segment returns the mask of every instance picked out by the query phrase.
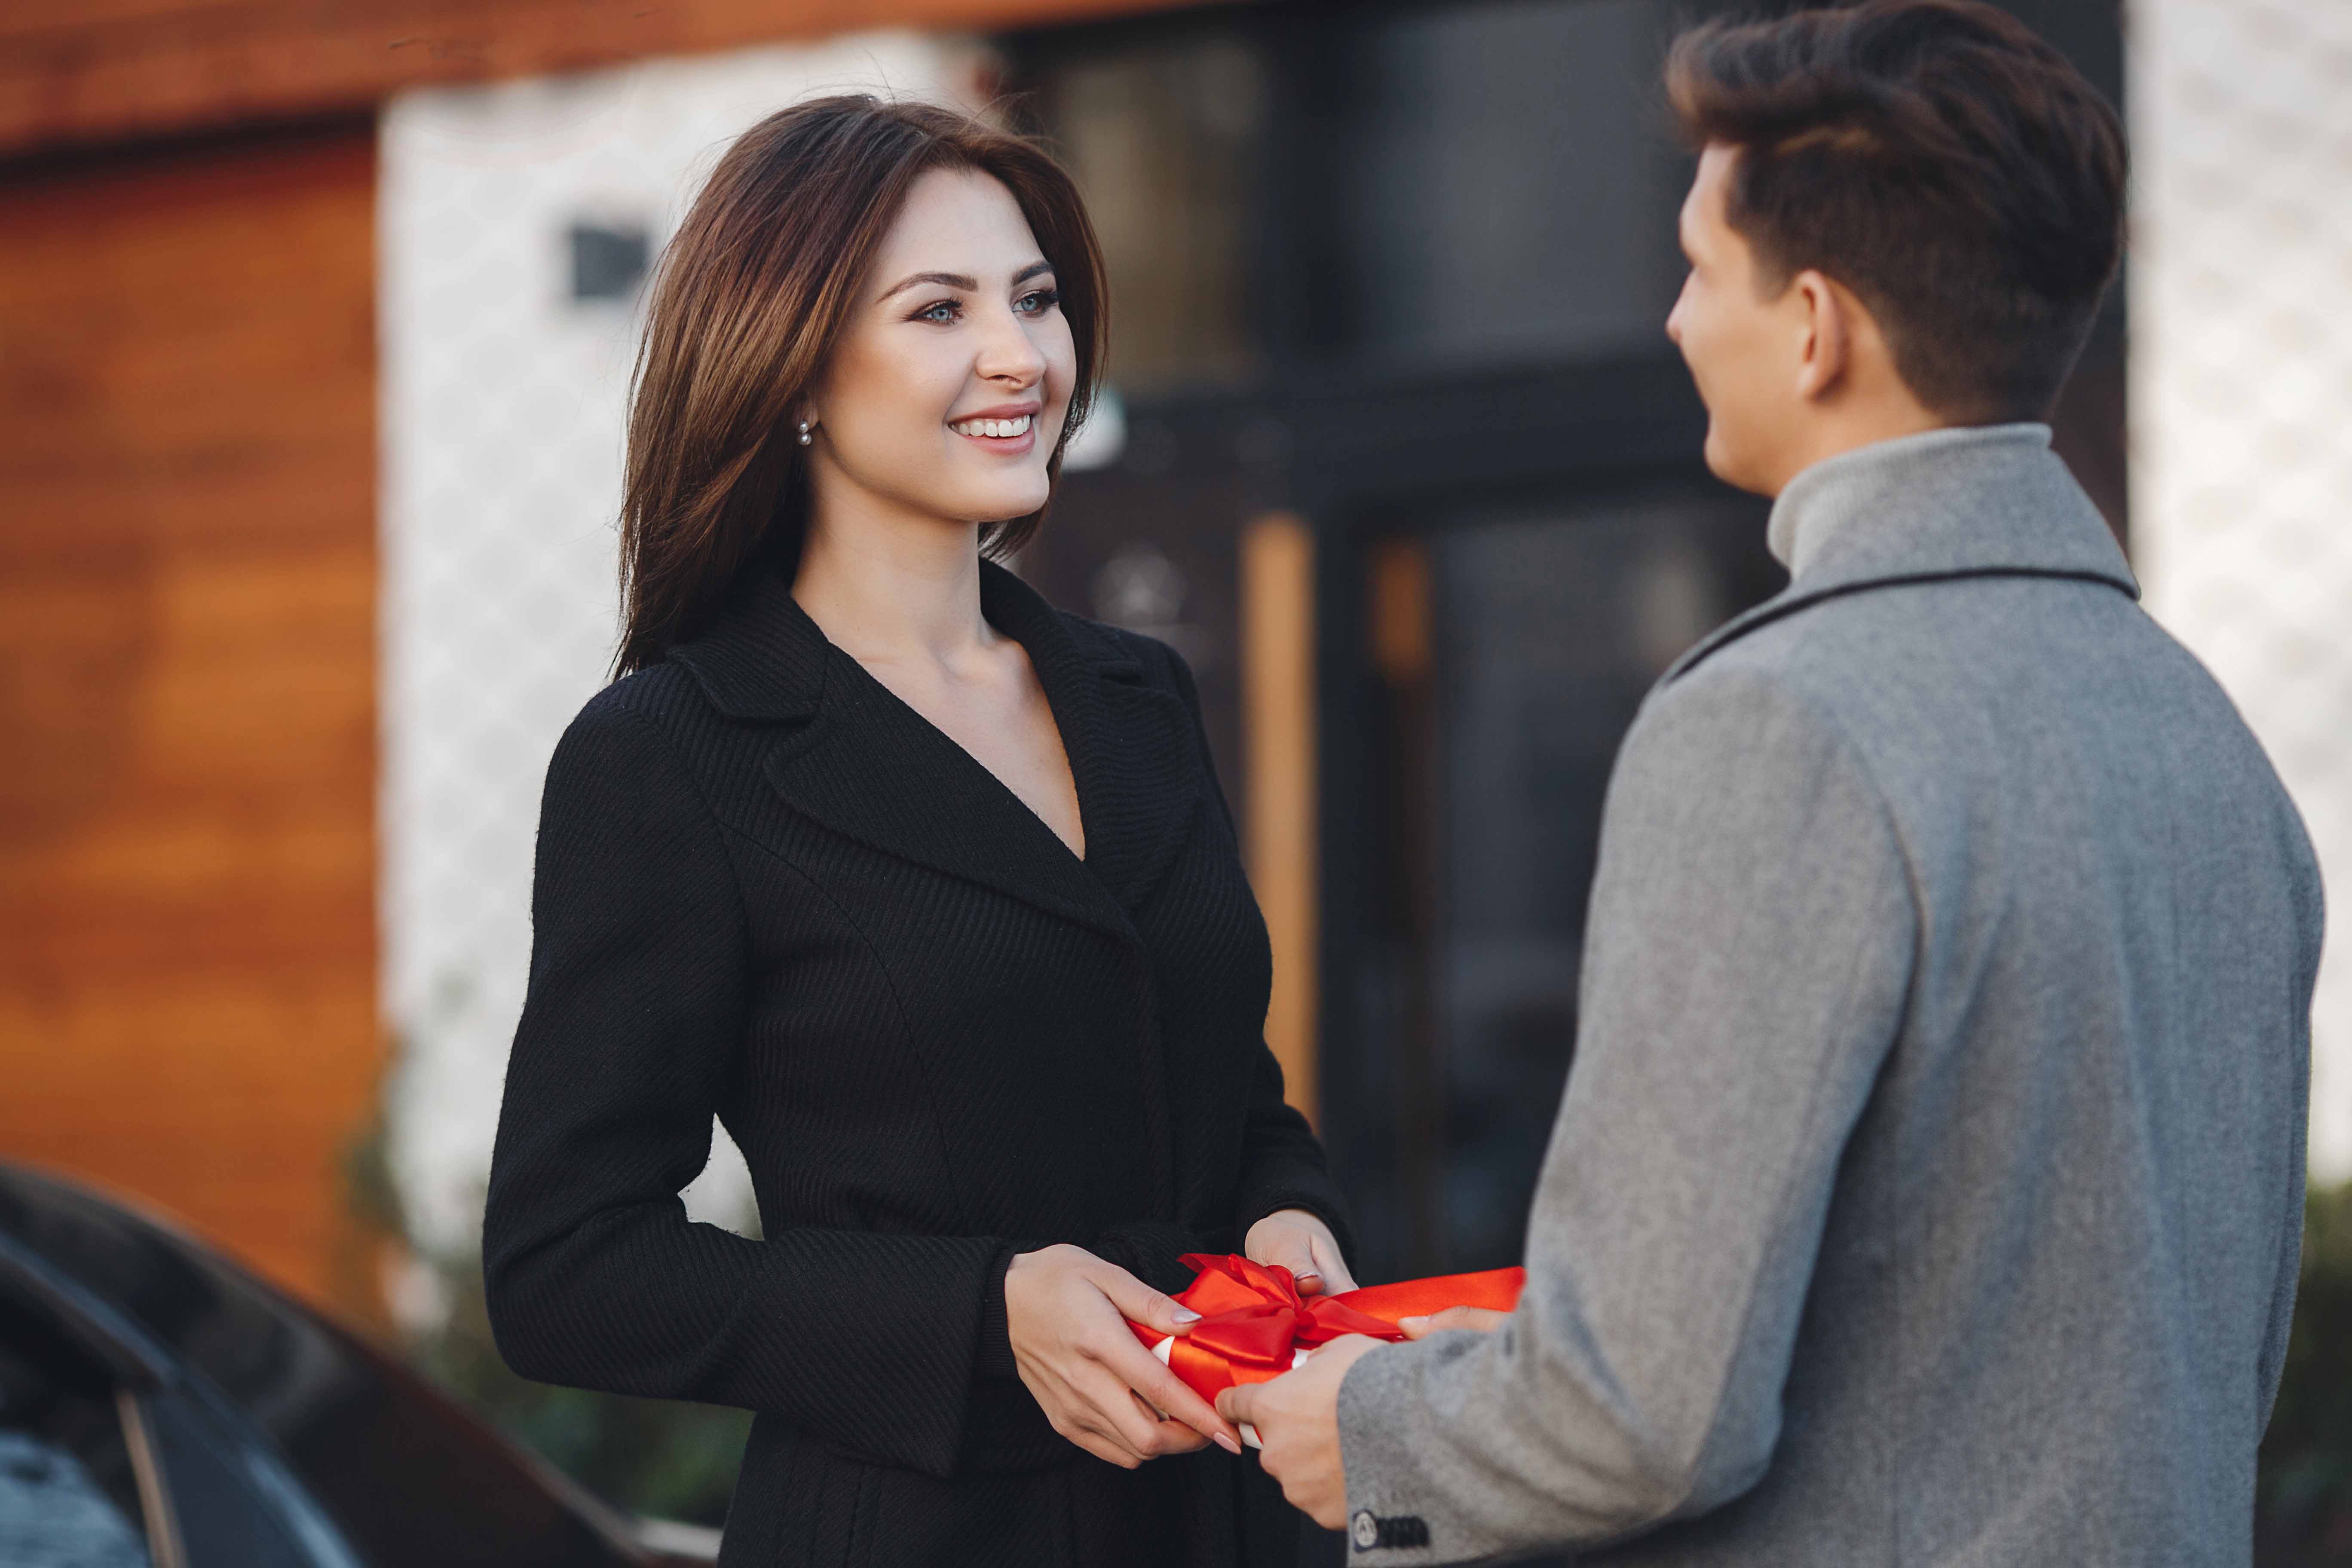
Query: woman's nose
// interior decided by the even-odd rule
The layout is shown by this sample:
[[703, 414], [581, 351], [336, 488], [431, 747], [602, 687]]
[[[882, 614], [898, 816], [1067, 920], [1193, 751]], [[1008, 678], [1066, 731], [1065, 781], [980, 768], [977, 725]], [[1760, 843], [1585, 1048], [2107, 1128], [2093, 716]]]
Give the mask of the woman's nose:
[[992, 321], [974, 367], [982, 377], [1012, 379], [1025, 384], [1041, 377], [1047, 362], [1021, 319], [1008, 310]]

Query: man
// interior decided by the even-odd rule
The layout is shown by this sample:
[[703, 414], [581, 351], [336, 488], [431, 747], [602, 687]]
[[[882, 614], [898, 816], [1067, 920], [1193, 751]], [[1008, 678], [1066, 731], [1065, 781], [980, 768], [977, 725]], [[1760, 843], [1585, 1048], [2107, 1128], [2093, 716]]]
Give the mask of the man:
[[1792, 584], [1689, 652], [1654, 691], [1624, 743], [1611, 789], [1591, 905], [1576, 1061], [1533, 1205], [1520, 1308], [1490, 1325], [1449, 1313], [1414, 1344], [1342, 1341], [1277, 1382], [1227, 1392], [1221, 1413], [1255, 1423], [1291, 1500], [1351, 1537], [1351, 1561], [1421, 1564], [1567, 1545], [1607, 1563], [1848, 1564], [2245, 1563], [2256, 1453], [2279, 1377], [2298, 1262], [2311, 994], [2322, 926], [2316, 870], [2295, 812], [2231, 705], [2199, 665], [2140, 611], [2126, 561], [2040, 425], [2080, 349], [2117, 260], [2125, 162], [2116, 116], [2063, 59], [2006, 15], [1969, 0], [1874, 1], [1684, 36], [1667, 67], [1671, 100], [1703, 156], [1680, 222], [1690, 277], [1668, 324], [1711, 415], [1706, 458], [1729, 482], [1776, 497], [1769, 534]]

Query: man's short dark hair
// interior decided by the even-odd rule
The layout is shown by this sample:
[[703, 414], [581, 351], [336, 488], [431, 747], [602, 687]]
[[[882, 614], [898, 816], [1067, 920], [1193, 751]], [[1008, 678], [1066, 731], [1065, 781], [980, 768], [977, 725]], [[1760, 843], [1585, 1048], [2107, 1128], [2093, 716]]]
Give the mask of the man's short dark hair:
[[1924, 405], [1951, 420], [2045, 417], [2082, 348], [2120, 258], [2126, 151], [2116, 111], [2063, 57], [2010, 15], [1975, 0], [1867, 0], [1852, 7], [1802, 11], [1768, 21], [1705, 24], [1678, 37], [1666, 63], [1666, 91], [1685, 134], [1696, 147], [1718, 142], [1738, 151], [1727, 194], [1729, 222], [1754, 251], [1766, 285], [1778, 290], [1798, 271], [1813, 268], [1853, 290], [1887, 334], [1898, 374]]

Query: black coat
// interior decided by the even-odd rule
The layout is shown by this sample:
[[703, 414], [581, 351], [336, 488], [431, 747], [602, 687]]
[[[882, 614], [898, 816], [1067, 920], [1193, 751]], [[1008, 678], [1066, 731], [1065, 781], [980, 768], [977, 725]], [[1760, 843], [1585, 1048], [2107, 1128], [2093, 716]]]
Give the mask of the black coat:
[[[1249, 1224], [1284, 1206], [1316, 1211], [1348, 1242], [1342, 1202], [1262, 1039], [1271, 960], [1181, 660], [1162, 644], [1057, 613], [1010, 573], [983, 568], [983, 614], [1025, 647], [1064, 736], [1085, 827], [1084, 862], [982, 766], [834, 647], [772, 577], [711, 631], [591, 700], [551, 762], [539, 842], [530, 988], [508, 1075], [484, 1230], [488, 1306], [501, 1352], [520, 1374], [548, 1382], [747, 1407], [758, 1413], [728, 1523], [726, 1564], [1290, 1563], [1298, 1524], [1254, 1463], [1213, 1449], [1123, 1472], [1056, 1436], [1013, 1369], [1001, 1289], [1013, 1252], [1075, 1242], [1171, 1290], [1187, 1281], [1179, 1253], [1236, 1250]], [[758, 1242], [687, 1220], [677, 1194], [705, 1165], [714, 1111], [746, 1154], [766, 1235]]]

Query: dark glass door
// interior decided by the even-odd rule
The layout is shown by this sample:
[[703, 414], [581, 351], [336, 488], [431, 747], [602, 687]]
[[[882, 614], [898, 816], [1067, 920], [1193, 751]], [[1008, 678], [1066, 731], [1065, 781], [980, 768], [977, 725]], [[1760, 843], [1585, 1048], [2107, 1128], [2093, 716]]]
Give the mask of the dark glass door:
[[1762, 548], [1761, 506], [1696, 476], [1668, 471], [1647, 479], [1560, 486], [1549, 496], [1443, 507], [1384, 524], [1360, 549], [1364, 631], [1356, 674], [1366, 769], [1351, 858], [1371, 866], [1360, 937], [1340, 957], [1353, 1028], [1327, 1044], [1326, 1117], [1343, 1143], [1373, 1268], [1398, 1275], [1488, 1268], [1519, 1261], [1525, 1215], [1572, 1053], [1584, 915], [1608, 774], [1619, 742], [1646, 690], [1682, 649], [1782, 580]]

